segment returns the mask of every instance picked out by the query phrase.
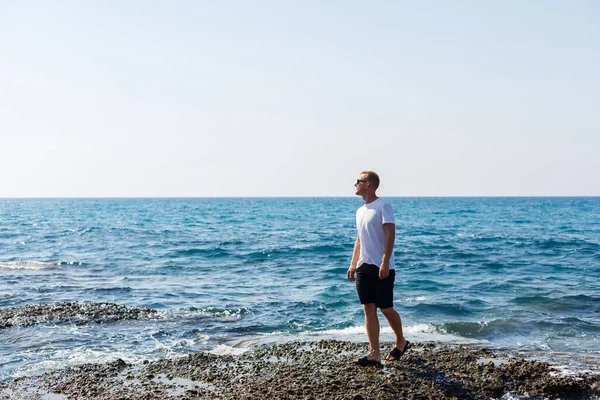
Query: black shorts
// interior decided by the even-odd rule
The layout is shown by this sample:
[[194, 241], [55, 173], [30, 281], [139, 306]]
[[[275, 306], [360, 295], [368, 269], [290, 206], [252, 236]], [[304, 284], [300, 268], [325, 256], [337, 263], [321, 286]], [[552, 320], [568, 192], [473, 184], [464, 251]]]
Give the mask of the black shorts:
[[378, 277], [379, 271], [379, 267], [375, 265], [365, 263], [358, 267], [357, 272], [356, 287], [361, 304], [366, 304], [375, 303], [378, 308], [388, 308], [393, 307], [393, 292], [395, 276], [395, 269], [390, 269], [388, 277], [382, 280]]

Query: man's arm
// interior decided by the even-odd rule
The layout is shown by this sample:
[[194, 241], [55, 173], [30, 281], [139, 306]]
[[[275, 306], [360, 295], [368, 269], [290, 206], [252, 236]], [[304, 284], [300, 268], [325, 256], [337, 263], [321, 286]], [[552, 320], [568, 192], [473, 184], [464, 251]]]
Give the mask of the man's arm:
[[386, 279], [389, 275], [389, 263], [393, 250], [395, 239], [395, 224], [391, 223], [383, 223], [383, 228], [385, 235], [385, 240], [384, 253], [379, 270], [379, 279]]
[[357, 263], [359, 258], [360, 252], [360, 239], [357, 237], [354, 247], [353, 255], [352, 257], [351, 264], [347, 272], [347, 277], [349, 281], [355, 281], [355, 275], [354, 277], [357, 267]]

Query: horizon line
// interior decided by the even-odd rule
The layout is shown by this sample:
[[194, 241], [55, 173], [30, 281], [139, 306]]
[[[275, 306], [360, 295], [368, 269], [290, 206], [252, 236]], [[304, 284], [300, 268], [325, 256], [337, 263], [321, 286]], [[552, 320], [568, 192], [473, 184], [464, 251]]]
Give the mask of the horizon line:
[[[32, 197], [6, 197], [0, 196], [0, 200], [48, 200], [101, 199], [268, 199], [285, 198], [294, 199], [325, 198], [340, 198], [340, 199], [360, 197], [361, 196], [325, 196], [321, 195], [319, 196], [86, 196]], [[387, 195], [378, 197], [387, 198], [598, 198], [600, 195]]]

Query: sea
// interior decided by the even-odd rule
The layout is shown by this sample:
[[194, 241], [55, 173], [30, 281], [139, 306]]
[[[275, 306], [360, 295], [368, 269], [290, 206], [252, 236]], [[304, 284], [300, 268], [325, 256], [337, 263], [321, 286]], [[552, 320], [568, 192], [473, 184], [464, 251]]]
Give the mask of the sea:
[[[295, 340], [337, 339], [366, 342], [363, 314], [353, 284], [346, 277], [356, 236], [355, 211], [363, 203], [361, 198], [194, 198], [76, 199], [0, 199], [0, 309], [58, 302], [113, 303], [129, 307], [145, 307], [158, 310], [156, 318], [92, 321], [53, 320], [49, 315], [34, 324], [0, 328], [0, 382], [89, 362], [108, 362], [120, 358], [130, 363], [184, 355], [198, 351], [238, 355], [254, 347]], [[389, 197], [396, 219], [396, 275], [394, 305], [401, 315], [406, 338], [414, 342], [434, 341], [509, 350], [558, 363], [567, 371], [600, 371], [600, 197], [469, 198]], [[392, 332], [381, 314], [382, 341], [393, 340]]]

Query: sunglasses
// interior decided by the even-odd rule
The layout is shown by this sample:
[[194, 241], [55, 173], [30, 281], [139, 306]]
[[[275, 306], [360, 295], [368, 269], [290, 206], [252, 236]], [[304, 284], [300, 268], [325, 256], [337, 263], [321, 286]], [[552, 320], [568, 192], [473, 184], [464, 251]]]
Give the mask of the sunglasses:
[[356, 185], [357, 185], [361, 183], [365, 183], [369, 181], [367, 180], [363, 180], [357, 179], [356, 182], [355, 186]]

